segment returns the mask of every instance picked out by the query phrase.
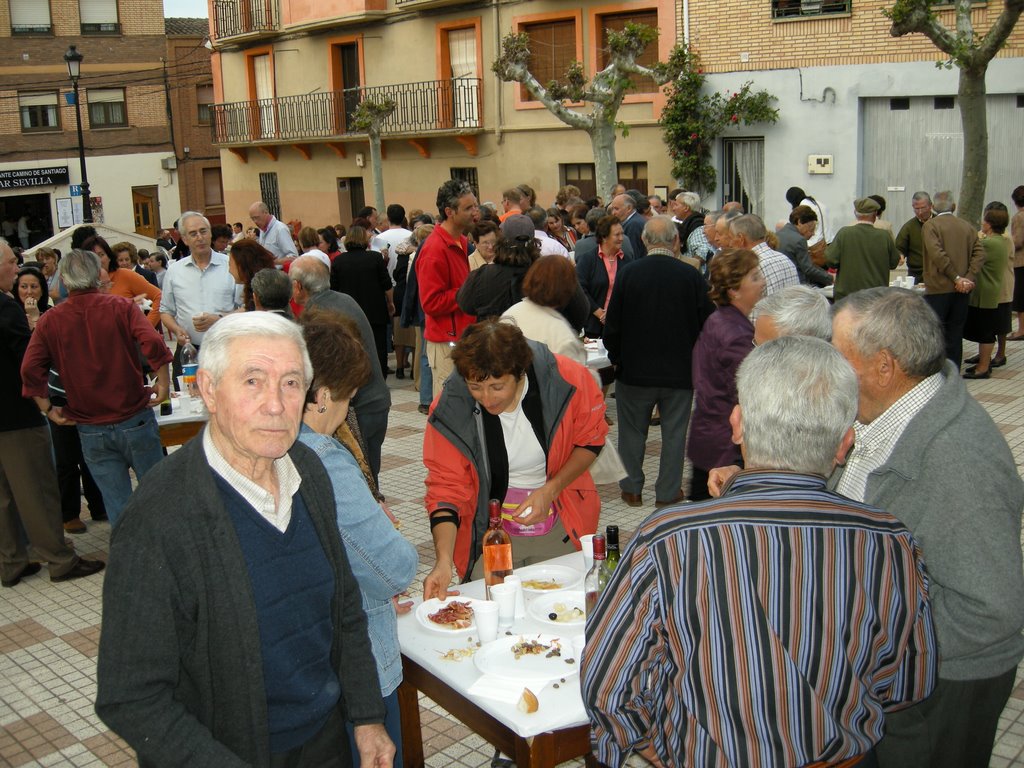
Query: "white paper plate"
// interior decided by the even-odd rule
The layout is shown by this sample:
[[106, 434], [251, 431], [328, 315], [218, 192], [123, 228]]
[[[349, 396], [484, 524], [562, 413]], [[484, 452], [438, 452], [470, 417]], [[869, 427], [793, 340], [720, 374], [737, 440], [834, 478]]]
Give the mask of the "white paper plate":
[[[523, 583], [524, 591], [533, 595], [550, 594], [557, 591], [578, 587], [583, 577], [583, 572], [571, 567], [562, 565], [542, 565], [525, 566], [515, 570], [514, 575], [519, 576]], [[526, 581], [548, 582], [559, 585], [553, 589], [543, 589], [527, 586]]]
[[[575, 659], [570, 638], [544, 634], [501, 636], [496, 640], [485, 645], [474, 655], [474, 661], [477, 667], [482, 673], [515, 680], [524, 683], [533, 683], [542, 684], [548, 681], [568, 677], [577, 673], [580, 662]], [[545, 653], [534, 655], [523, 655], [516, 659], [511, 647], [524, 640], [535, 641], [549, 645], [556, 641], [560, 649], [560, 655], [548, 657]], [[574, 663], [566, 663], [571, 659]]]
[[476, 629], [475, 621], [471, 623], [469, 627], [462, 629], [454, 629], [435, 623], [428, 618], [430, 614], [434, 613], [452, 601], [466, 602], [473, 606], [478, 600], [461, 596], [452, 596], [443, 601], [435, 598], [423, 602], [416, 608], [415, 615], [419, 623], [426, 628], [444, 634], [455, 635], [472, 632]]
[[585, 612], [585, 595], [583, 591], [562, 591], [539, 596], [530, 603], [528, 611], [534, 619], [552, 627], [561, 628], [566, 632], [576, 630], [584, 626], [586, 619], [585, 614], [572, 621], [557, 621], [549, 618], [550, 613], [559, 611], [555, 605], [563, 605], [568, 611], [576, 607]]

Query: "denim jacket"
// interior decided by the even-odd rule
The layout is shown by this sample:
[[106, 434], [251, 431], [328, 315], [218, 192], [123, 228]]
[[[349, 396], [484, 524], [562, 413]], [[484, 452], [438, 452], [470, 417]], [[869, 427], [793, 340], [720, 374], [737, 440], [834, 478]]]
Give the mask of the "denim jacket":
[[383, 696], [389, 696], [402, 681], [402, 670], [397, 632], [397, 619], [391, 598], [405, 590], [415, 577], [418, 561], [416, 548], [398, 532], [370, 493], [354, 456], [333, 437], [317, 433], [303, 423], [298, 439], [317, 454], [331, 479], [336, 503], [338, 528], [351, 566], [359, 586]]

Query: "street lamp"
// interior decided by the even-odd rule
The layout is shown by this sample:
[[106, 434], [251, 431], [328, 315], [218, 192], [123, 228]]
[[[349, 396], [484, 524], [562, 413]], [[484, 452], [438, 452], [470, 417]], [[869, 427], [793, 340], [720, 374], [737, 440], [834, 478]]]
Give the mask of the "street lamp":
[[68, 69], [68, 73], [73, 85], [81, 179], [82, 211], [83, 223], [93, 223], [90, 198], [90, 189], [88, 181], [85, 156], [85, 150], [80, 109], [79, 87], [78, 83], [80, 74], [81, 66], [84, 56], [76, 50], [76, 46], [71, 45], [63, 57]]

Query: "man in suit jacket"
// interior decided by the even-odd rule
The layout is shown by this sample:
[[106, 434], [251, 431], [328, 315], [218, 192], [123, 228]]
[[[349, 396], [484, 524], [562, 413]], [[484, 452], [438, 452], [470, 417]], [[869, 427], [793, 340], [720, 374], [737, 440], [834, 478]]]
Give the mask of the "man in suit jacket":
[[344, 314], [354, 321], [359, 328], [362, 344], [369, 358], [372, 370], [370, 381], [358, 390], [352, 402], [358, 424], [366, 443], [367, 453], [366, 458], [376, 481], [379, 474], [381, 461], [381, 448], [386, 435], [391, 398], [377, 355], [372, 328], [364, 312], [351, 296], [330, 289], [330, 276], [326, 266], [316, 256], [301, 256], [293, 262], [289, 272], [293, 287], [293, 301], [300, 306], [318, 306]]
[[959, 367], [962, 357], [963, 328], [966, 320], [969, 294], [975, 287], [984, 259], [984, 252], [975, 227], [968, 222], [954, 215], [956, 204], [950, 191], [941, 191], [934, 196], [933, 207], [936, 215], [922, 226], [922, 237], [924, 245], [923, 276], [926, 289], [925, 298], [942, 322], [945, 336], [947, 357]]
[[622, 224], [625, 236], [631, 244], [635, 256], [639, 258], [646, 255], [646, 247], [642, 240], [642, 233], [646, 220], [636, 209], [636, 202], [628, 193], [615, 196], [608, 207], [608, 213], [616, 216]]

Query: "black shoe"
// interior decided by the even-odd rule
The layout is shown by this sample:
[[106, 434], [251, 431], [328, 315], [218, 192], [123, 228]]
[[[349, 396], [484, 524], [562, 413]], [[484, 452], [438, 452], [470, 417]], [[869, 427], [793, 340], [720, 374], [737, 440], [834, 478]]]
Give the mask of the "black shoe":
[[91, 560], [80, 558], [73, 568], [67, 572], [59, 576], [51, 576], [51, 582], [60, 582], [72, 580], [93, 575], [103, 570], [106, 564], [103, 561]]
[[991, 369], [984, 371], [986, 372], [979, 373], [975, 367], [971, 367], [963, 373], [963, 379], [990, 379], [992, 374]]
[[501, 757], [500, 750], [496, 749], [490, 764], [491, 768], [515, 768], [516, 765], [512, 759]]
[[429, 415], [429, 405], [420, 404], [417, 409], [419, 413], [425, 415]]
[[1006, 356], [1002, 356], [998, 357], [993, 357], [991, 360], [991, 367], [1002, 367], [1007, 364], [1007, 360]]
[[404, 368], [399, 368], [395, 374], [397, 379], [405, 379], [405, 375]]
[[0, 583], [4, 588], [13, 587], [20, 583], [22, 578], [34, 575], [41, 570], [41, 564], [37, 562], [29, 562], [22, 570], [19, 574], [10, 579], [4, 580]]
[[980, 357], [979, 355], [975, 355], [962, 361], [963, 363], [969, 365], [976, 365], [979, 361]]
[[94, 522], [105, 521], [109, 521], [108, 515], [104, 512], [98, 514], [90, 511], [91, 518]]

